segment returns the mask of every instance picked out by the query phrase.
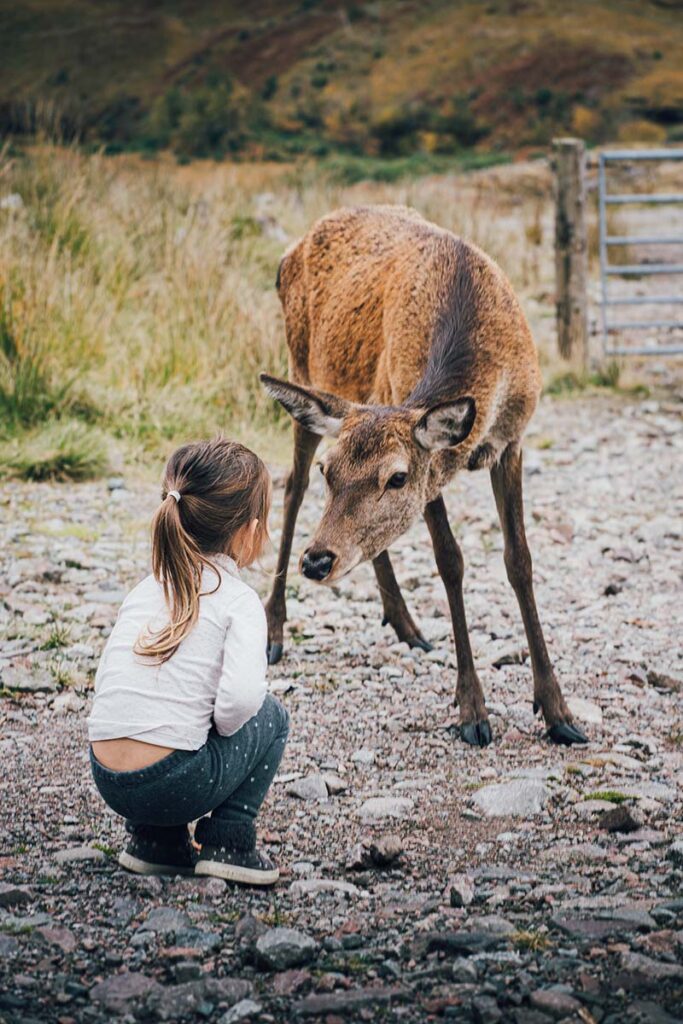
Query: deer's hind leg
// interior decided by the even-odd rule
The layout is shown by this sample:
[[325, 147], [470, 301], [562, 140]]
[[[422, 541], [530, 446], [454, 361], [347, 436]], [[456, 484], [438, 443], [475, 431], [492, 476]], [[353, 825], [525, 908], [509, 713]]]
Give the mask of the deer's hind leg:
[[272, 590], [265, 606], [268, 628], [268, 662], [272, 665], [281, 659], [283, 647], [283, 629], [286, 618], [286, 606], [285, 593], [287, 574], [297, 516], [309, 481], [310, 468], [316, 451], [322, 439], [321, 436], [308, 431], [295, 421], [293, 425], [294, 435], [294, 445], [293, 466], [286, 480], [284, 506], [284, 517], [276, 570]]
[[537, 611], [533, 589], [531, 557], [526, 538], [524, 523], [522, 485], [522, 453], [518, 443], [513, 443], [505, 449], [500, 459], [491, 469], [491, 479], [504, 539], [505, 551], [504, 557], [508, 578], [516, 594], [523, 620], [529, 646], [534, 682], [534, 710], [541, 709], [548, 727], [548, 737], [555, 742], [567, 745], [587, 742], [586, 736], [573, 724], [571, 715], [555, 677], [549, 657]]
[[426, 506], [424, 515], [431, 537], [438, 569], [445, 585], [452, 618], [458, 669], [456, 701], [460, 708], [461, 728], [461, 738], [469, 744], [483, 747], [491, 742], [492, 736], [482, 688], [475, 667], [469, 637], [465, 612], [462, 586], [464, 570], [463, 556], [450, 527], [443, 497], [439, 497]]
[[383, 604], [383, 625], [390, 624], [394, 629], [399, 640], [408, 643], [410, 647], [418, 647], [425, 651], [432, 651], [432, 645], [427, 642], [416, 625], [405, 603], [398, 583], [396, 579], [388, 551], [385, 550], [372, 560]]

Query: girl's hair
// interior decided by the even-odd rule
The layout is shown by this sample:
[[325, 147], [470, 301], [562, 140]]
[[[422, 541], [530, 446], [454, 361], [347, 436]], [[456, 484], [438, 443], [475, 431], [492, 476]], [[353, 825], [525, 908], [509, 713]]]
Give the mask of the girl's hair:
[[[185, 445], [175, 451], [166, 465], [162, 489], [162, 501], [154, 516], [152, 524], [152, 571], [162, 587], [170, 616], [169, 624], [157, 632], [140, 636], [135, 647], [136, 653], [162, 663], [171, 658], [184, 638], [190, 633], [198, 618], [203, 569], [208, 566], [217, 574], [218, 582], [213, 592], [220, 586], [220, 574], [209, 556], [219, 553], [240, 557], [232, 548], [236, 534], [255, 519], [259, 520], [254, 537], [243, 563], [251, 562], [262, 553], [268, 539], [267, 524], [271, 492], [270, 476], [262, 460], [243, 445], [220, 436], [213, 440]], [[172, 492], [181, 496], [178, 501]]]

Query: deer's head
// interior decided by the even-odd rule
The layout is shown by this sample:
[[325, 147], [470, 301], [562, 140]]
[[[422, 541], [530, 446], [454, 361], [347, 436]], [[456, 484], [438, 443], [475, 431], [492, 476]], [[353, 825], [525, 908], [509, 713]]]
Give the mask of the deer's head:
[[361, 405], [319, 390], [290, 383], [262, 374], [261, 381], [270, 395], [281, 403], [294, 419], [311, 432], [336, 438], [337, 442], [324, 456], [319, 465], [326, 482], [326, 500], [322, 517], [312, 541], [301, 557], [300, 568], [304, 576], [317, 581], [332, 582], [347, 574], [361, 561], [374, 558], [400, 536], [423, 511], [427, 498], [431, 462], [434, 452], [456, 446], [470, 434], [475, 418], [475, 402], [469, 396], [428, 408], [393, 407]]

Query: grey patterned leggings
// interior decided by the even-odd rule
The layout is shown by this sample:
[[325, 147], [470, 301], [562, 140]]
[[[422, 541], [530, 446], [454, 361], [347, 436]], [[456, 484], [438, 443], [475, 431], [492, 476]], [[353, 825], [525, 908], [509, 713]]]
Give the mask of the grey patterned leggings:
[[212, 729], [203, 747], [195, 751], [177, 751], [139, 771], [115, 772], [100, 764], [90, 751], [91, 767], [95, 783], [105, 802], [132, 825], [143, 824], [167, 828], [186, 824], [212, 812], [213, 831], [225, 833], [226, 839], [231, 833], [231, 827], [239, 823], [253, 823], [275, 775], [283, 754], [289, 730], [289, 715], [283, 704], [268, 693], [259, 712], [231, 737], [223, 737]]

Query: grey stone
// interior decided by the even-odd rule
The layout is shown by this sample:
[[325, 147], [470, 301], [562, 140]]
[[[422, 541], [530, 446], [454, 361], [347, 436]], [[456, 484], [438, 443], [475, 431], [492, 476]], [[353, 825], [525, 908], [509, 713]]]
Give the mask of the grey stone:
[[152, 932], [163, 934], [180, 931], [189, 928], [191, 923], [189, 916], [185, 912], [169, 907], [158, 907], [152, 909], [143, 923], [137, 929], [138, 933], [147, 932]]
[[302, 932], [287, 927], [278, 927], [269, 930], [258, 938], [255, 946], [258, 962], [267, 969], [281, 971], [289, 968], [301, 966], [311, 961], [317, 953], [317, 944], [312, 937]]
[[411, 993], [409, 989], [398, 987], [375, 987], [363, 989], [352, 989], [325, 994], [310, 995], [294, 1004], [293, 1011], [296, 1016], [317, 1016], [354, 1014], [363, 1009], [375, 1005], [389, 1005], [394, 1002], [401, 1002], [410, 1001]]
[[317, 895], [321, 893], [332, 892], [342, 893], [348, 896], [354, 896], [359, 895], [360, 891], [358, 887], [348, 882], [332, 879], [309, 878], [295, 880], [290, 886], [289, 890], [292, 896]]
[[460, 956], [454, 960], [451, 967], [451, 980], [457, 984], [463, 984], [476, 983], [478, 976], [478, 970], [475, 962]]
[[549, 790], [545, 782], [539, 779], [515, 779], [508, 782], [492, 784], [479, 789], [472, 797], [472, 802], [488, 817], [518, 816], [526, 818], [541, 814], [549, 798]]
[[632, 978], [629, 987], [637, 988], [654, 986], [666, 981], [683, 979], [683, 965], [679, 963], [669, 963], [658, 961], [637, 952], [626, 952], [621, 954], [621, 964], [625, 972]]
[[683, 868], [683, 839], [674, 841], [669, 847], [667, 853], [667, 857], [675, 866]]
[[548, 1014], [554, 1018], [559, 1019], [575, 1016], [582, 1007], [581, 1002], [565, 991], [557, 988], [535, 990], [530, 996], [530, 1005], [536, 1009]]
[[369, 852], [372, 865], [382, 868], [390, 866], [396, 862], [401, 856], [403, 852], [403, 843], [400, 837], [395, 834], [387, 834], [379, 838], [374, 842], [370, 844]]
[[406, 797], [375, 797], [365, 801], [359, 811], [360, 818], [367, 823], [384, 820], [388, 818], [403, 818], [411, 814], [415, 806], [413, 800]]
[[175, 1022], [181, 1017], [195, 1019], [205, 1004], [223, 1002], [231, 1006], [248, 997], [251, 990], [250, 982], [235, 978], [215, 978], [207, 976], [172, 986], [165, 986], [154, 992], [148, 1001], [148, 1006], [158, 1020]]
[[162, 987], [156, 980], [138, 972], [126, 972], [112, 976], [93, 986], [90, 990], [90, 1000], [103, 1005], [106, 1009], [116, 1013], [124, 1013], [132, 1003], [145, 1002], [162, 991]]
[[452, 907], [459, 908], [467, 907], [473, 902], [474, 896], [474, 887], [471, 880], [465, 875], [460, 874], [453, 877], [449, 882], [450, 888], [450, 903]]
[[197, 928], [182, 928], [175, 931], [175, 943], [177, 946], [190, 948], [206, 951], [214, 951], [220, 949], [222, 945], [222, 938], [219, 932], [204, 931]]
[[93, 861], [102, 861], [106, 860], [106, 856], [101, 850], [88, 846], [80, 846], [57, 851], [54, 855], [54, 860], [60, 864], [65, 864], [74, 862]]
[[245, 1020], [261, 1012], [262, 1008], [261, 1004], [249, 998], [247, 998], [237, 1003], [230, 1009], [219, 1019], [219, 1024], [236, 1024], [240, 1021]]
[[599, 819], [599, 826], [609, 832], [617, 832], [628, 833], [637, 831], [643, 824], [643, 815], [638, 809], [627, 804], [621, 804], [613, 807], [601, 815]]
[[486, 995], [477, 995], [472, 1000], [472, 1018], [475, 1024], [496, 1024], [503, 1020], [503, 1015], [494, 997]]
[[48, 669], [40, 668], [33, 670], [17, 667], [6, 667], [0, 673], [0, 684], [7, 689], [22, 692], [55, 692], [58, 688], [58, 684]]
[[33, 898], [31, 891], [26, 887], [4, 882], [0, 882], [0, 907], [18, 906], [28, 904]]
[[289, 795], [305, 801], [324, 800], [328, 798], [328, 787], [322, 774], [318, 773], [314, 773], [296, 781], [287, 786], [286, 792]]
[[321, 775], [330, 795], [337, 795], [343, 792], [348, 788], [346, 782], [341, 777], [334, 773], [330, 772], [325, 772]]
[[0, 933], [0, 959], [5, 959], [15, 955], [20, 951], [21, 947], [19, 941], [13, 936]]

